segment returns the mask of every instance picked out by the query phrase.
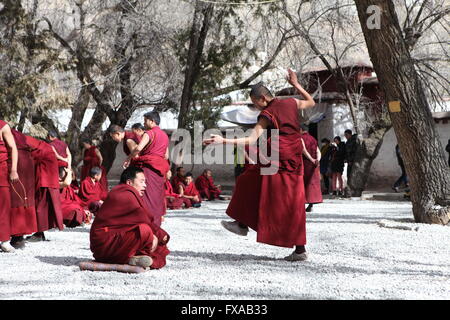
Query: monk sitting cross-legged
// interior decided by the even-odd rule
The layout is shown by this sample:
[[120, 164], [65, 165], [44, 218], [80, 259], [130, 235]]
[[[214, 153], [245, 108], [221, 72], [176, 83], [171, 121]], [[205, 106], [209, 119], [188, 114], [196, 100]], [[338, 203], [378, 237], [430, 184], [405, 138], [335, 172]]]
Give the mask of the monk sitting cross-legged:
[[181, 209], [181, 208], [184, 203], [186, 208], [191, 206], [190, 200], [181, 196], [181, 195], [174, 192], [172, 185], [170, 181], [171, 180], [172, 172], [169, 170], [166, 174], [165, 189], [166, 205], [167, 209]]
[[171, 252], [165, 247], [170, 238], [165, 231], [153, 223], [153, 218], [144, 205], [143, 196], [146, 185], [146, 180], [142, 169], [134, 167], [129, 167], [121, 174], [120, 184], [113, 188], [99, 211], [92, 225], [90, 233], [90, 247], [96, 261], [115, 264], [128, 264], [145, 268], [159, 269], [166, 265], [166, 256]]
[[67, 227], [72, 228], [79, 226], [86, 222], [89, 222], [91, 213], [83, 208], [81, 199], [80, 199], [71, 185], [72, 179], [72, 170], [68, 168], [60, 167], [59, 170], [60, 192], [61, 203], [61, 207], [63, 215], [63, 222]]
[[82, 181], [79, 192], [79, 197], [83, 202], [83, 206], [88, 208], [90, 212], [95, 214], [99, 209], [103, 202], [107, 198], [107, 193], [104, 189], [100, 182], [102, 178], [102, 169], [98, 167], [93, 167], [90, 171], [90, 175]]
[[184, 184], [180, 182], [178, 185], [178, 189], [180, 196], [189, 200], [189, 201], [186, 206], [186, 208], [192, 207], [197, 208], [201, 206], [201, 199], [200, 194], [196, 188], [194, 183], [193, 182], [193, 177], [192, 173], [188, 172], [185, 176], [185, 182]]
[[202, 198], [203, 199], [210, 200], [214, 200], [218, 198], [221, 192], [221, 186], [219, 185], [214, 185], [214, 183], [211, 170], [208, 169], [204, 170], [203, 174], [196, 178], [195, 185], [200, 194]]

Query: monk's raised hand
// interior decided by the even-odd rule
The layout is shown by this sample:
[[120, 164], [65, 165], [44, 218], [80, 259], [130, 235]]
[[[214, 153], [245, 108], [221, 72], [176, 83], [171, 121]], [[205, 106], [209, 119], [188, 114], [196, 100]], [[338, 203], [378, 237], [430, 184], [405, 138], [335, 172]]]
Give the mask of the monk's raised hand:
[[295, 86], [299, 84], [298, 80], [297, 75], [293, 70], [289, 68], [288, 71], [288, 75], [287, 80], [290, 85]]
[[19, 180], [19, 176], [17, 172], [18, 171], [11, 171], [10, 174], [10, 178], [11, 182], [15, 182]]
[[130, 166], [130, 162], [131, 161], [127, 160], [123, 163], [122, 167], [125, 169], [128, 168], [129, 164]]

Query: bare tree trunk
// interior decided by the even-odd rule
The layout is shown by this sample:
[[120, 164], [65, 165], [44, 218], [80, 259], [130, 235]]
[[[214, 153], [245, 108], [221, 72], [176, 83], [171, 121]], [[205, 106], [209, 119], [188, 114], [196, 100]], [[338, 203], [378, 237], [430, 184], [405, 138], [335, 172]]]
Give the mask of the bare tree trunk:
[[214, 5], [205, 3], [197, 0], [195, 7], [194, 15], [190, 35], [190, 41], [186, 65], [185, 78], [181, 100], [178, 121], [178, 128], [185, 128], [187, 124], [187, 114], [189, 113], [192, 101], [194, 84], [198, 78], [200, 67], [200, 62], [209, 28], [213, 14], [214, 9]]
[[[387, 104], [392, 103], [389, 112], [405, 165], [411, 188], [411, 198], [413, 206], [413, 214], [416, 222], [442, 224], [448, 224], [450, 220], [450, 173], [445, 161], [443, 146], [440, 144], [428, 102], [423, 88], [403, 37], [393, 2], [389, 0], [355, 0], [361, 25], [372, 61], [385, 96]], [[376, 5], [381, 11], [380, 20], [381, 24], [379, 29], [369, 29], [367, 25], [368, 17], [367, 8], [372, 5]], [[395, 102], [399, 102], [400, 110], [398, 106]]]
[[80, 144], [81, 130], [82, 122], [90, 100], [90, 96], [87, 89], [84, 85], [79, 93], [77, 100], [74, 104], [72, 108], [72, 116], [67, 129], [66, 141], [68, 145], [72, 155], [72, 164], [75, 165], [81, 161], [82, 155], [82, 150]]
[[374, 160], [377, 156], [382, 145], [384, 137], [387, 132], [391, 127], [391, 125], [385, 122], [373, 123], [369, 131], [368, 137], [358, 142], [358, 146], [350, 175], [347, 184], [345, 192], [347, 196], [360, 197], [365, 189], [368, 181], [370, 169]]

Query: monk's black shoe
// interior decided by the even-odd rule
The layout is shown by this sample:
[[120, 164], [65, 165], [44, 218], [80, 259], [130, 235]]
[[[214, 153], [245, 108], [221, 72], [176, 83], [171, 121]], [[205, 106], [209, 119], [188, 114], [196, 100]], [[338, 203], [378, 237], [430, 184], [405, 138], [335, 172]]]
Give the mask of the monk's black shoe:
[[26, 241], [31, 242], [37, 242], [46, 241], [46, 239], [44, 233], [36, 233], [26, 238]]
[[23, 249], [25, 246], [25, 240], [23, 236], [18, 236], [20, 237], [12, 237], [10, 242], [11, 246], [15, 248], [16, 249]]

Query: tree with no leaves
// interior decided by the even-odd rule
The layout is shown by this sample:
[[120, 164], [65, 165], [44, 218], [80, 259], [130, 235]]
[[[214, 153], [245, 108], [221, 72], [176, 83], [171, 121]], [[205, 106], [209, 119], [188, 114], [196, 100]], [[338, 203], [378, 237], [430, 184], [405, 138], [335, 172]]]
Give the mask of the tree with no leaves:
[[[450, 173], [445, 161], [443, 148], [439, 141], [428, 100], [409, 50], [409, 46], [404, 37], [399, 22], [394, 3], [390, 0], [355, 0], [361, 25], [372, 61], [385, 96], [386, 102], [389, 106], [389, 112], [401, 151], [411, 188], [411, 198], [413, 206], [413, 214], [416, 222], [440, 224], [447, 225], [450, 220]], [[370, 28], [367, 22], [371, 15], [368, 10], [369, 6], [375, 6], [379, 11], [379, 28]]]

